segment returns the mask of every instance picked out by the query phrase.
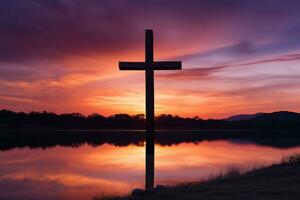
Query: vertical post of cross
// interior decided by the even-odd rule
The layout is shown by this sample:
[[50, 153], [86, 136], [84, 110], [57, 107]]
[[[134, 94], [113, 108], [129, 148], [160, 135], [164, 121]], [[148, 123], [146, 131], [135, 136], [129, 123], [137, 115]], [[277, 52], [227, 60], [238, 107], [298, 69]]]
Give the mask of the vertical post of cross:
[[146, 75], [146, 127], [146, 190], [150, 190], [154, 188], [154, 159], [155, 153], [154, 155], [155, 149], [155, 134], [154, 129], [155, 131], [154, 108], [154, 73], [153, 50], [153, 31], [151, 30], [146, 30], [145, 35], [146, 33], [145, 42], [145, 53], [146, 71], [145, 75]]

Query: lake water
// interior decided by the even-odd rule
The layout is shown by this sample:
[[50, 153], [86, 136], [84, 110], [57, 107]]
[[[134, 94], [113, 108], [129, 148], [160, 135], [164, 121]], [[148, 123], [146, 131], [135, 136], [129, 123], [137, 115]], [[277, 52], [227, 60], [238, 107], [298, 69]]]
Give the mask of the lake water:
[[[23, 140], [13, 140], [2, 141], [0, 155], [0, 199], [11, 200], [41, 199], [45, 200], [54, 199], [64, 199], [85, 200], [113, 194], [126, 194], [134, 188], [143, 188], [145, 173], [145, 151], [144, 140], [136, 140], [132, 143], [123, 142], [119, 144], [110, 140], [94, 143], [87, 141], [67, 141], [60, 138], [58, 142], [39, 146], [40, 141], [32, 138], [28, 144], [22, 144]], [[222, 139], [203, 139], [188, 140], [187, 138], [168, 143], [166, 138], [156, 144], [155, 171], [155, 184], [174, 184], [192, 181], [204, 180], [221, 173], [233, 167], [243, 170], [247, 170], [257, 167], [266, 166], [279, 161], [284, 156], [300, 152], [300, 145], [292, 143], [292, 145], [280, 144], [280, 138], [274, 142], [259, 142], [255, 140], [230, 138]], [[173, 135], [173, 139], [179, 136]]]

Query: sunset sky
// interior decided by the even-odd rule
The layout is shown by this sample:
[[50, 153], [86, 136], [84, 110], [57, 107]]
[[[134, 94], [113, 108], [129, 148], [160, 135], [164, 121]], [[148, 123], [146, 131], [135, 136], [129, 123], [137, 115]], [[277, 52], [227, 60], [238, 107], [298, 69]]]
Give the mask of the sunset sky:
[[0, 109], [8, 109], [16, 111], [40, 111], [45, 110], [60, 113], [80, 112], [84, 114], [99, 113], [107, 116], [117, 113], [126, 113], [133, 114], [144, 113], [145, 92], [144, 71], [118, 71], [118, 61], [144, 61], [144, 29], [154, 29], [154, 60], [182, 60], [184, 70], [176, 71], [155, 72], [156, 114], [168, 113], [183, 116], [198, 116], [202, 118], [221, 118], [240, 113], [270, 112], [281, 110], [300, 112], [300, 0], [154, 0], [148, 1], [132, 0], [0, 0]]

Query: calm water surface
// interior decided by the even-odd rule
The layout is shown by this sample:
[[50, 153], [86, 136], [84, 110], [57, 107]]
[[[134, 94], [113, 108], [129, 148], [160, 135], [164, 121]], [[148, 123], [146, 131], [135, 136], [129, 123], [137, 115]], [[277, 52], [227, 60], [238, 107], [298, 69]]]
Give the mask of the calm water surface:
[[[109, 144], [103, 144], [99, 146], [90, 146], [86, 144], [76, 148], [57, 146], [45, 149], [39, 148], [13, 148], [9, 150], [0, 151], [0, 199], [14, 200], [23, 199], [41, 199], [45, 200], [52, 199], [69, 199], [82, 200], [93, 199], [93, 197], [114, 194], [122, 194], [130, 192], [133, 188], [144, 187], [144, 178], [145, 148], [143, 143], [139, 144], [132, 144], [122, 147]], [[163, 146], [157, 143], [156, 147], [155, 180], [156, 184], [173, 184], [191, 181], [203, 180], [223, 172], [232, 167], [237, 167], [243, 170], [247, 170], [256, 167], [265, 166], [280, 161], [283, 156], [295, 153], [300, 153], [300, 146], [280, 148], [264, 145], [259, 145], [252, 142], [240, 140], [226, 140], [201, 141], [196, 143], [183, 142], [175, 145]]]

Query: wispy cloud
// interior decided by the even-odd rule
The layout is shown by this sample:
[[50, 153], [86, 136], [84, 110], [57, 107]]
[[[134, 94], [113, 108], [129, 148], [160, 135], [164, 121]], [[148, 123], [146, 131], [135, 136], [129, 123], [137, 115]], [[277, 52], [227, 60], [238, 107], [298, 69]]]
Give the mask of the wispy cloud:
[[165, 73], [163, 74], [159, 74], [158, 76], [166, 78], [170, 78], [191, 79], [195, 78], [194, 79], [207, 77], [212, 75], [225, 69], [235, 67], [248, 66], [261, 64], [270, 63], [276, 62], [276, 63], [280, 62], [295, 61], [299, 61], [300, 59], [300, 54], [286, 54], [288, 55], [284, 55], [258, 60], [254, 60], [252, 61], [223, 64], [219, 65], [220, 66], [215, 66], [203, 68], [195, 68], [183, 69], [182, 71]]

